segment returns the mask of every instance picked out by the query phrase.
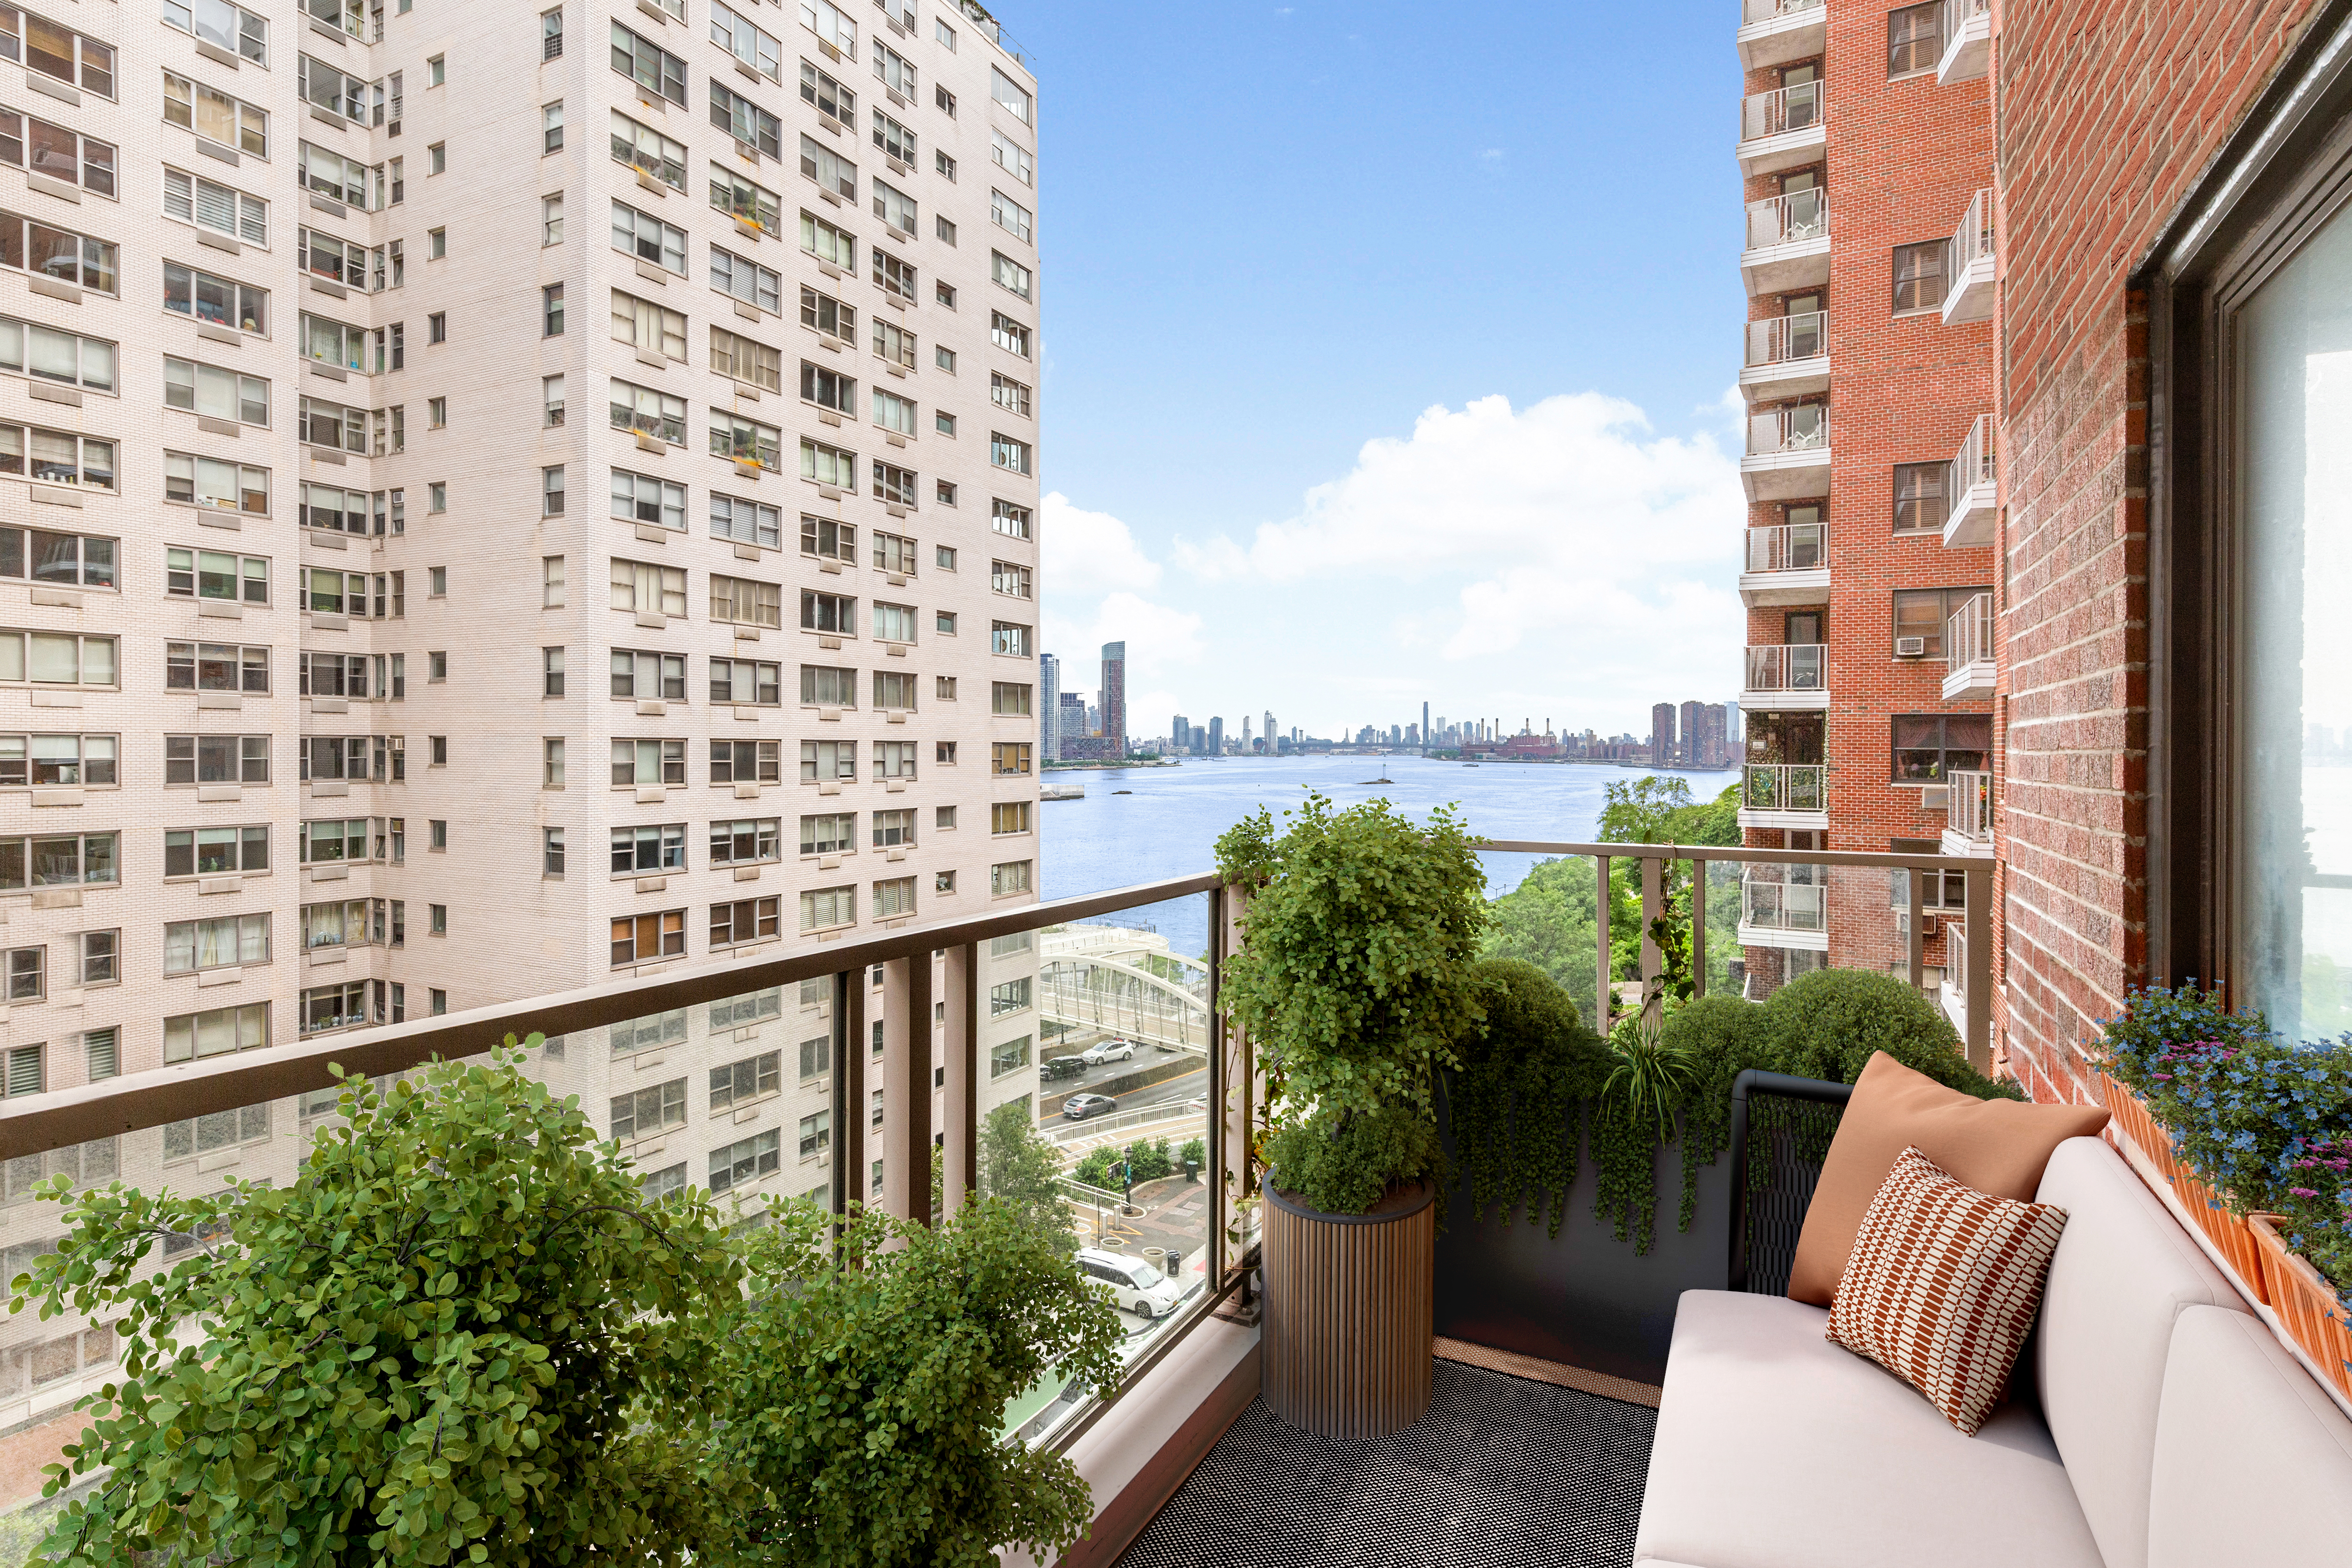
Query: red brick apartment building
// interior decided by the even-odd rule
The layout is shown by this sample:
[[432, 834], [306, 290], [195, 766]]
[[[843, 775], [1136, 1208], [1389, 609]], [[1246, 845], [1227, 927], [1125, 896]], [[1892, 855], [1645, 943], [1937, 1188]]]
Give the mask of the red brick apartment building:
[[[1958, 0], [1890, 7], [1879, 0], [1744, 0], [1738, 43], [1748, 74], [1739, 154], [1748, 187], [1749, 524], [1740, 586], [1748, 605], [1747, 837], [1754, 845], [1906, 849], [1924, 840], [1993, 858], [1995, 1054], [2040, 1097], [2083, 1096], [2079, 1047], [2134, 983], [2200, 978], [2305, 1037], [2352, 1028], [2352, 0]], [[1742, 904], [1752, 989], [1809, 966], [1892, 962], [1901, 936], [1883, 889], [1758, 885]], [[1959, 963], [1955, 922], [1930, 942], [1931, 963]]]

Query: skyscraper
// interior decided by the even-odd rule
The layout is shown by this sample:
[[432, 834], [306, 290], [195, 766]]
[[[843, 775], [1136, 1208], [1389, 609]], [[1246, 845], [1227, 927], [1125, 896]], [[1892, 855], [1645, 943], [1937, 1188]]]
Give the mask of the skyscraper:
[[1057, 761], [1061, 758], [1060, 674], [1061, 662], [1055, 655], [1041, 654], [1038, 700], [1042, 760]]
[[1676, 710], [1671, 702], [1654, 704], [1651, 736], [1651, 760], [1654, 765], [1666, 766], [1676, 759]]
[[1223, 721], [1221, 716], [1213, 716], [1209, 722], [1207, 751], [1210, 755], [1222, 755], [1223, 752]]
[[1127, 738], [1127, 720], [1125, 681], [1125, 646], [1123, 640], [1103, 644], [1100, 658], [1100, 729], [1107, 746], [1107, 755], [1115, 759], [1125, 755]]
[[1689, 767], [1706, 765], [1704, 749], [1706, 735], [1705, 703], [1693, 699], [1681, 703], [1679, 712], [1679, 748], [1677, 761]]

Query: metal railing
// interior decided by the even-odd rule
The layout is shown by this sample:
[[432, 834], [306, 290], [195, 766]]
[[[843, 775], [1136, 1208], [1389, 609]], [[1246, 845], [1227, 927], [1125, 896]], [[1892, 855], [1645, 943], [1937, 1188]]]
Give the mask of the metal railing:
[[1822, 7], [1826, 0], [1743, 0], [1742, 25], [1752, 25]]
[[1826, 354], [1827, 312], [1812, 311], [1756, 320], [1748, 324], [1746, 363], [1751, 367], [1782, 363]]
[[1817, 81], [1795, 84], [1747, 97], [1742, 103], [1740, 140], [1743, 143], [1821, 125], [1824, 102], [1824, 83]]
[[1748, 867], [1741, 878], [1741, 923], [1750, 929], [1810, 933], [1827, 931], [1827, 878], [1809, 867], [1775, 866]]
[[1993, 778], [1990, 771], [1953, 770], [1948, 775], [1949, 828], [1974, 842], [1989, 842], [1993, 833]]
[[1989, 15], [1990, 0], [1944, 0], [1941, 19], [1943, 47], [1947, 48], [1966, 25], [1976, 17]]
[[1761, 811], [1790, 811], [1821, 812], [1826, 809], [1824, 764], [1747, 764], [1743, 771], [1741, 801], [1742, 808]]
[[1997, 478], [1997, 455], [1995, 449], [1995, 427], [1990, 414], [1978, 416], [1950, 465], [1950, 483], [1948, 489], [1948, 505], [1956, 506], [1974, 485], [1995, 482]]
[[1756, 526], [1747, 530], [1745, 573], [1760, 574], [1818, 570], [1827, 566], [1827, 523], [1815, 523]]
[[1827, 190], [1816, 187], [1809, 190], [1791, 192], [1749, 203], [1747, 208], [1746, 248], [1751, 250], [1828, 237], [1830, 233], [1830, 208]]
[[1977, 260], [1990, 260], [1995, 254], [1994, 213], [1991, 189], [1980, 189], [1974, 195], [1958, 227], [1948, 245], [1948, 291], [1958, 289], [1967, 268]]
[[1824, 402], [1764, 411], [1752, 415], [1748, 420], [1747, 455], [1756, 457], [1801, 451], [1828, 449], [1831, 443], [1830, 409]]
[[1822, 690], [1826, 687], [1826, 645], [1749, 645], [1746, 650], [1744, 691]]
[[1973, 595], [1948, 622], [1944, 639], [1948, 667], [1957, 670], [1979, 662], [1990, 662], [1995, 655], [1993, 597], [1989, 592]]

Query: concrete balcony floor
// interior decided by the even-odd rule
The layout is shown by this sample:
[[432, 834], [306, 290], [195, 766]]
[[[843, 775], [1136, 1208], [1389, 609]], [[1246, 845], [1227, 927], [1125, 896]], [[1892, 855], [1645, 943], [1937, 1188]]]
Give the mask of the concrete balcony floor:
[[[1413, 1427], [1381, 1440], [1327, 1438], [1286, 1426], [1255, 1399], [1118, 1561], [1125, 1568], [1375, 1568], [1404, 1563], [1431, 1568], [1615, 1568], [1632, 1562], [1656, 1416], [1654, 1389], [1624, 1383], [1622, 1399], [1440, 1357], [1431, 1409]], [[1482, 1353], [1478, 1359], [1511, 1363], [1519, 1358]]]

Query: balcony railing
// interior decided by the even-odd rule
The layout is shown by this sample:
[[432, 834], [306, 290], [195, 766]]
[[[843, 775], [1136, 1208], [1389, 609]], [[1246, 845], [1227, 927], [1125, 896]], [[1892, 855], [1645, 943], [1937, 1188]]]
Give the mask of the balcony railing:
[[1748, 96], [1742, 102], [1740, 142], [1750, 142], [1822, 124], [1824, 83], [1815, 81], [1797, 84]]
[[1805, 866], [1782, 866], [1749, 867], [1742, 876], [1741, 924], [1755, 930], [1811, 933], [1827, 931], [1827, 876], [1822, 868]]
[[1949, 826], [1951, 831], [1973, 842], [1990, 841], [1992, 833], [1993, 813], [1992, 773], [1983, 771], [1954, 770], [1948, 775]]
[[1830, 231], [1830, 206], [1827, 190], [1818, 188], [1784, 194], [1750, 203], [1747, 209], [1746, 249], [1752, 250], [1829, 237]]
[[1977, 416], [1948, 468], [1948, 509], [1942, 539], [1947, 546], [1973, 547], [1992, 542], [1992, 516], [1998, 494], [1996, 427], [1990, 415]]
[[1948, 246], [1947, 271], [1948, 293], [1943, 304], [1943, 317], [1948, 323], [1985, 320], [1991, 314], [1995, 274], [1994, 206], [1990, 189], [1980, 189], [1975, 194]]
[[1994, 616], [1992, 596], [1989, 592], [1973, 595], [1948, 620], [1945, 642], [1948, 667], [1956, 672], [1970, 665], [1990, 664], [1994, 658]]
[[1742, 25], [1754, 25], [1823, 7], [1826, 0], [1743, 0]]
[[1770, 525], [1748, 529], [1745, 573], [1757, 574], [1819, 571], [1827, 567], [1827, 523]]
[[1748, 764], [1743, 771], [1741, 809], [1759, 812], [1798, 812], [1817, 813], [1825, 811], [1825, 767], [1821, 764]]
[[1990, 45], [1990, 0], [1943, 0], [1941, 17], [1942, 41], [1937, 74], [1938, 85], [1977, 79], [1986, 75]]
[[1746, 650], [1746, 677], [1743, 689], [1753, 692], [1785, 691], [1818, 691], [1825, 689], [1826, 645], [1750, 645]]
[[1821, 357], [1826, 353], [1827, 313], [1822, 310], [1752, 321], [1748, 327], [1746, 364], [1753, 368]]
[[1752, 415], [1748, 419], [1747, 454], [1752, 458], [1808, 451], [1827, 451], [1831, 443], [1830, 410], [1826, 404], [1807, 404], [1790, 407], [1769, 410]]

